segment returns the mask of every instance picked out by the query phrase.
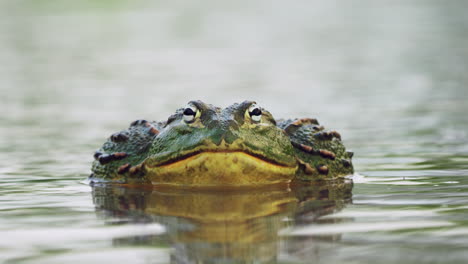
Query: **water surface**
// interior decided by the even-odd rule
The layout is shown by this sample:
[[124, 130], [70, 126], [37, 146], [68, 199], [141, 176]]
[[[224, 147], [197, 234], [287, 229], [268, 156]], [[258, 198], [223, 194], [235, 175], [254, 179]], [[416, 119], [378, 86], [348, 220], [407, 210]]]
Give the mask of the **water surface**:
[[[0, 1], [0, 236], [0, 261], [8, 263], [98, 263], [105, 261], [120, 263], [274, 262], [291, 263], [466, 263], [468, 259], [468, 82], [468, 22], [466, 1], [326, 1], [285, 3], [280, 1], [239, 1], [222, 4], [218, 1], [154, 3], [147, 1], [25, 1]], [[295, 189], [231, 193], [180, 193], [90, 186], [82, 182], [90, 172], [92, 154], [111, 133], [125, 128], [135, 119], [161, 120], [193, 98], [223, 106], [246, 99], [255, 100], [279, 118], [316, 117], [324, 126], [340, 131], [346, 146], [355, 152], [353, 184], [307, 187]]]

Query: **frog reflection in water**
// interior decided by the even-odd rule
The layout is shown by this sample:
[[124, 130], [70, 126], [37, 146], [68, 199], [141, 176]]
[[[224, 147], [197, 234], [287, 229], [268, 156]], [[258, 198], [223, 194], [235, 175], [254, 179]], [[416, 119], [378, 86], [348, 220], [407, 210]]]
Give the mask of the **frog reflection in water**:
[[251, 101], [235, 104], [223, 109], [198, 101], [192, 101], [184, 108], [179, 109], [164, 122], [149, 122], [141, 119], [133, 122], [129, 128], [111, 135], [107, 142], [95, 153], [90, 180], [96, 182], [142, 183], [147, 184], [181, 186], [242, 186], [263, 185], [279, 183], [288, 183], [295, 179], [306, 180], [327, 179], [345, 176], [353, 173], [352, 153], [345, 150], [339, 133], [335, 131], [327, 131], [314, 119], [275, 120], [271, 113]]
[[351, 199], [352, 181], [348, 179], [336, 179], [338, 180], [315, 182], [289, 188], [266, 188], [253, 190], [239, 189], [227, 191], [186, 190], [161, 191], [150, 188], [131, 188], [119, 186], [97, 185], [93, 187], [93, 199], [98, 212], [106, 218], [112, 220], [117, 218], [130, 223], [156, 222], [166, 226], [166, 234], [114, 238], [113, 245], [120, 246], [144, 245], [158, 247], [171, 247], [171, 263], [270, 263], [280, 260], [303, 259], [309, 263], [331, 253], [329, 243], [340, 239], [340, 235], [298, 236], [288, 236], [288, 228], [302, 227], [312, 223], [321, 223], [320, 217], [341, 210]]

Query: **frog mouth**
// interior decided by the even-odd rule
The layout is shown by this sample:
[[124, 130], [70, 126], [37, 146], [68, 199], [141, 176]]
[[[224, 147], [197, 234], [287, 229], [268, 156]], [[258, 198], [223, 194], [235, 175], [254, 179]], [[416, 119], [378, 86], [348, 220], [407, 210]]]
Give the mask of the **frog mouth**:
[[148, 178], [154, 185], [191, 186], [241, 186], [266, 185], [284, 183], [289, 183], [294, 176], [297, 169], [297, 165], [292, 166], [278, 163], [243, 151], [208, 151], [204, 150], [190, 153], [180, 157], [166, 161], [157, 165], [146, 164], [146, 169]]
[[164, 161], [155, 166], [162, 167], [167, 166], [174, 165], [178, 163], [183, 163], [189, 160], [189, 159], [198, 155], [204, 154], [210, 156], [217, 156], [215, 155], [209, 155], [212, 154], [218, 154], [223, 153], [236, 155], [243, 154], [250, 157], [253, 161], [260, 163], [269, 163], [273, 166], [286, 167], [292, 167], [287, 165], [259, 154], [248, 152], [240, 150], [198, 150]]

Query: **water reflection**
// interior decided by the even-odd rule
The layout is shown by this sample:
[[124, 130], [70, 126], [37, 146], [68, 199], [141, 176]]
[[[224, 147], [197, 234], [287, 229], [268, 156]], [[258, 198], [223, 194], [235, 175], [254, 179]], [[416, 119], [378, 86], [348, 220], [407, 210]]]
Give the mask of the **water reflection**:
[[[282, 229], [296, 225], [301, 225], [317, 221], [318, 217], [341, 210], [346, 204], [351, 202], [352, 181], [347, 179], [338, 181], [315, 183], [287, 188], [281, 188], [238, 190], [212, 190], [208, 191], [178, 190], [165, 191], [150, 189], [127, 188], [120, 186], [94, 186], [92, 191], [93, 199], [98, 212], [110, 223], [142, 223], [155, 222], [163, 224], [166, 228], [166, 233], [161, 236], [138, 236], [114, 239], [114, 246], [127, 245], [142, 245], [160, 247], [172, 246], [171, 261], [175, 263], [235, 262], [258, 263], [276, 261], [280, 254], [294, 254], [296, 245], [300, 247], [304, 239], [288, 242], [285, 246], [281, 246], [281, 237], [277, 234]], [[333, 240], [339, 239], [339, 235], [321, 236], [320, 239]], [[313, 242], [314, 237], [307, 237], [307, 243]]]

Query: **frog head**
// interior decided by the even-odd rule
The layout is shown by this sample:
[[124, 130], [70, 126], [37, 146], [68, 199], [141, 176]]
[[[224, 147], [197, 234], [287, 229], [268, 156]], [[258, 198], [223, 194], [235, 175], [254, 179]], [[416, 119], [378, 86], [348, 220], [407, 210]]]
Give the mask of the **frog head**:
[[179, 109], [169, 117], [164, 127], [153, 141], [149, 151], [149, 155], [144, 164], [148, 176], [153, 183], [161, 184], [174, 182], [180, 185], [217, 185], [221, 183], [229, 185], [245, 185], [286, 182], [292, 179], [298, 166], [290, 139], [283, 129], [277, 127], [276, 122], [270, 112], [251, 101], [245, 101], [239, 104], [234, 104], [223, 109], [198, 101], [190, 101], [185, 107]]

